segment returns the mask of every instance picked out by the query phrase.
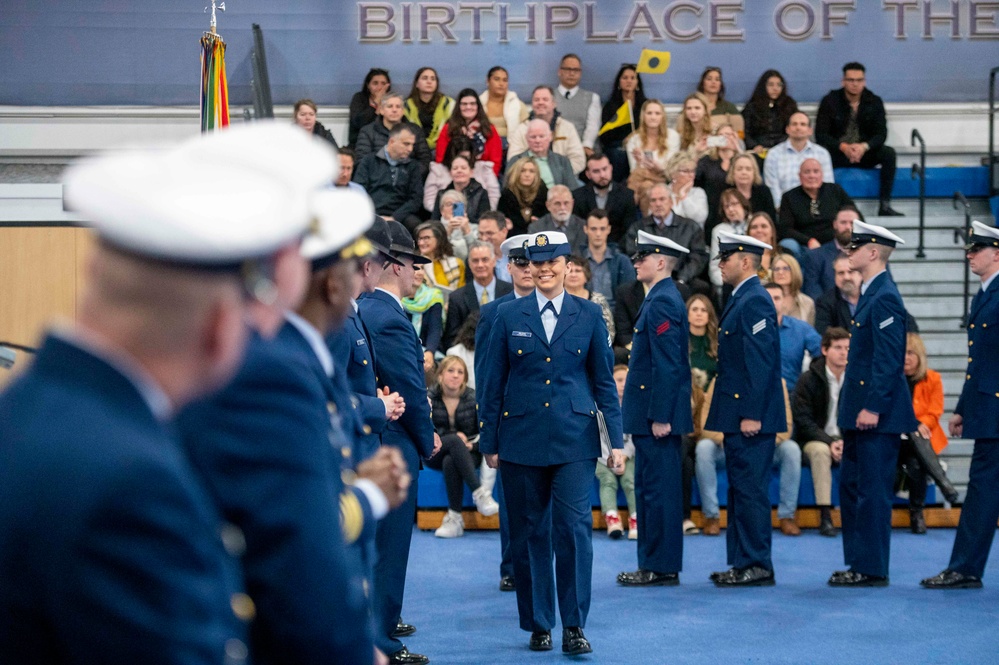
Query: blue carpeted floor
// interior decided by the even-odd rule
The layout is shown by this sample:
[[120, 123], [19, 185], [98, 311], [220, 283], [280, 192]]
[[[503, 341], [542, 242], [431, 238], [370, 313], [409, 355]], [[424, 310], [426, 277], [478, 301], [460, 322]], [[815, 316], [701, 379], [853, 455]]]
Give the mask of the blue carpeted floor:
[[[955, 531], [934, 528], [924, 537], [896, 529], [892, 542], [891, 586], [883, 589], [834, 589], [825, 585], [830, 572], [842, 568], [842, 540], [821, 537], [812, 529], [797, 539], [774, 533], [774, 558], [777, 587], [757, 589], [717, 589], [708, 580], [709, 572], [726, 569], [723, 537], [685, 536], [684, 568], [679, 588], [623, 589], [614, 583], [617, 572], [636, 568], [635, 541], [611, 541], [601, 532], [594, 532], [593, 600], [586, 631], [595, 653], [577, 660], [595, 663], [727, 663], [889, 664], [944, 663], [948, 665], [999, 663], [999, 556], [993, 548], [983, 590], [937, 592], [920, 589], [918, 581], [945, 568]], [[526, 649], [529, 634], [518, 629], [515, 594], [498, 592], [499, 532], [470, 532], [456, 540], [436, 539], [431, 532], [414, 532], [403, 618], [419, 627], [416, 634], [405, 641], [410, 650], [430, 656], [432, 663], [495, 663], [514, 664], [570, 661], [560, 651], [561, 626], [553, 630], [554, 652], [536, 653]]]

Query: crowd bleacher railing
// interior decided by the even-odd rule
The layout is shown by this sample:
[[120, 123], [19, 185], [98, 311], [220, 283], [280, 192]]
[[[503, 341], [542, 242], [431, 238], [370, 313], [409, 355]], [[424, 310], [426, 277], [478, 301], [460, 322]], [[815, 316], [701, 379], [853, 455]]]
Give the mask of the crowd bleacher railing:
[[[965, 196], [961, 191], [955, 191], [953, 197], [953, 205], [954, 209], [958, 209], [959, 204], [963, 206], [965, 219], [965, 223], [963, 227], [959, 227], [954, 230], [954, 243], [966, 244], [967, 240], [971, 234], [971, 205]], [[960, 327], [966, 329], [969, 312], [969, 303], [970, 267], [968, 261], [963, 261], [964, 265], [963, 296], [963, 312]]]
[[926, 257], [924, 243], [925, 221], [926, 177], [925, 167], [926, 159], [926, 144], [921, 134], [918, 129], [913, 128], [911, 134], [910, 145], [915, 146], [918, 140], [920, 151], [919, 163], [912, 166], [912, 178], [919, 177], [919, 240], [916, 253], [916, 257], [921, 259]]

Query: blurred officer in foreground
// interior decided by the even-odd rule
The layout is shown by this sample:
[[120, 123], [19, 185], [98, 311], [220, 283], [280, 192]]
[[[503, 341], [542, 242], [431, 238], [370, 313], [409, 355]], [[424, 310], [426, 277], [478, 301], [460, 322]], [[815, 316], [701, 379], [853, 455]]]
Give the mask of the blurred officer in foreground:
[[[243, 624], [252, 601], [239, 590], [236, 550], [218, 537], [224, 530], [215, 506], [199, 482], [169, 424], [180, 407], [225, 383], [240, 364], [247, 334], [244, 319], [272, 322], [275, 304], [295, 299], [298, 246], [307, 224], [304, 189], [320, 185], [333, 174], [307, 137], [265, 126], [197, 139], [165, 151], [142, 150], [85, 161], [65, 173], [66, 202], [95, 228], [97, 236], [76, 324], [50, 330], [32, 366], [0, 398], [0, 637], [0, 663], [236, 663], [247, 658]], [[238, 144], [259, 154], [259, 158], [227, 162], [212, 154], [224, 144]]]
[[400, 418], [387, 424], [381, 436], [382, 445], [398, 447], [405, 460], [412, 482], [407, 499], [378, 524], [375, 538], [376, 558], [374, 569], [373, 607], [375, 624], [375, 644], [387, 655], [392, 665], [422, 664], [430, 661], [425, 655], [409, 652], [396, 634], [400, 624], [408, 562], [416, 509], [417, 480], [421, 458], [430, 458], [440, 450], [441, 442], [433, 427], [425, 384], [422, 345], [402, 307], [401, 298], [413, 296], [415, 268], [429, 261], [418, 253], [411, 234], [399, 222], [391, 221], [389, 225], [392, 242], [388, 249], [395, 261], [384, 269], [377, 288], [359, 302], [359, 315], [373, 342], [373, 354], [376, 360], [375, 371], [380, 390], [387, 387], [399, 393], [405, 403], [405, 410]]
[[671, 240], [639, 230], [637, 242], [637, 252], [633, 259], [639, 280], [649, 289], [636, 323], [622, 407], [625, 433], [632, 433], [636, 451], [635, 465], [638, 532], [638, 571], [618, 574], [617, 582], [624, 586], [670, 586], [678, 584], [683, 552], [683, 522], [681, 438], [693, 430], [686, 307], [671, 277], [678, 259], [690, 251]]
[[[513, 285], [513, 291], [481, 307], [479, 320], [476, 330], [475, 353], [475, 376], [479, 385], [484, 385], [485, 361], [490, 332], [499, 305], [531, 294], [535, 288], [530, 268], [530, 261], [527, 257], [525, 243], [531, 237], [527, 233], [507, 238], [501, 245], [501, 253], [507, 257], [507, 266]], [[499, 514], [501, 550], [500, 580], [499, 589], [506, 592], [514, 591], [516, 587], [513, 565], [509, 545], [510, 540], [509, 525], [501, 479], [497, 473], [496, 493], [500, 509]]]
[[[507, 501], [520, 627], [531, 634], [529, 649], [539, 651], [552, 649], [551, 630], [555, 622], [555, 588], [563, 627], [562, 651], [573, 656], [593, 651], [583, 632], [590, 605], [592, 570], [592, 517], [590, 497], [597, 457], [601, 455], [598, 408], [606, 421], [612, 467], [624, 467], [620, 408], [612, 371], [613, 357], [600, 307], [565, 293], [563, 284], [570, 247], [565, 234], [550, 231], [532, 235], [526, 249], [536, 287], [534, 295], [498, 305], [484, 360], [484, 384], [480, 407], [481, 428], [480, 449], [490, 465], [499, 468]], [[556, 566], [552, 575], [553, 552]]]
[[967, 493], [963, 506], [950, 562], [944, 572], [920, 582], [924, 587], [941, 589], [979, 588], [999, 516], [999, 287], [996, 277], [999, 272], [999, 229], [974, 221], [966, 252], [971, 271], [981, 279], [981, 288], [973, 298], [967, 322], [968, 336], [968, 370], [960, 399], [949, 424], [951, 436], [975, 439]]
[[719, 232], [719, 259], [723, 282], [732, 286], [733, 290], [719, 322], [718, 369], [713, 397], [704, 429], [723, 433], [729, 486], [728, 499], [727, 560], [731, 570], [711, 574], [711, 579], [718, 587], [773, 586], [775, 581], [771, 556], [771, 506], [768, 491], [776, 434], [787, 429], [780, 370], [780, 344], [776, 310], [772, 300], [757, 276], [763, 252], [772, 246], [748, 236]]
[[855, 220], [850, 250], [850, 267], [860, 271], [862, 277], [861, 294], [853, 316], [848, 362], [839, 401], [838, 425], [843, 436], [840, 485], [843, 550], [847, 570], [834, 572], [827, 584], [839, 587], [883, 587], [888, 585], [892, 503], [894, 499], [894, 485], [901, 434], [916, 431], [918, 424], [913, 411], [911, 394], [904, 372], [906, 341], [906, 313], [902, 299], [887, 269], [887, 263], [896, 245], [905, 241], [883, 227]]

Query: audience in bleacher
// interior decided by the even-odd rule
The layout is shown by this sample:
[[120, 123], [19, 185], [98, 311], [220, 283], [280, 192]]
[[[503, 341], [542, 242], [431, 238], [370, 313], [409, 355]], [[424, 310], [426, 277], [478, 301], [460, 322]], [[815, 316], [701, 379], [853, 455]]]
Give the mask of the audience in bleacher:
[[[480, 312], [471, 312], [458, 330], [451, 346], [446, 349], [445, 356], [455, 356], [461, 358], [465, 363], [468, 374], [467, 383], [470, 388], [475, 389], [475, 369], [474, 364], [476, 331], [480, 316]], [[492, 490], [492, 484], [490, 484], [490, 494]], [[480, 481], [485, 479], [480, 476]]]
[[360, 129], [354, 148], [359, 160], [370, 154], [377, 154], [389, 141], [391, 131], [398, 125], [407, 127], [416, 139], [410, 157], [419, 164], [421, 186], [428, 173], [431, 160], [431, 153], [426, 141], [426, 136], [421, 128], [405, 119], [404, 114], [404, 100], [401, 94], [390, 92], [382, 96], [380, 104], [380, 116]]
[[364, 189], [357, 183], [352, 181], [356, 160], [353, 150], [347, 147], [339, 148], [338, 153], [340, 168], [337, 178], [332, 185], [335, 187], [341, 187], [355, 190], [363, 193]]
[[579, 87], [582, 76], [582, 66], [580, 56], [571, 52], [562, 57], [557, 74], [559, 81], [557, 88], [557, 105], [563, 117], [574, 126], [579, 136], [587, 158], [595, 152], [596, 141], [600, 125], [601, 104], [599, 94]]
[[699, 230], [703, 240], [703, 227], [708, 215], [708, 206], [707, 197], [703, 189], [694, 184], [694, 179], [697, 167], [697, 162], [688, 152], [680, 152], [670, 159], [666, 171], [668, 183], [666, 187], [672, 202], [672, 211], [677, 215], [695, 222], [700, 226]]
[[551, 146], [552, 152], [567, 157], [572, 167], [573, 173], [580, 173], [584, 170], [586, 157], [581, 141], [574, 125], [562, 117], [560, 112], [556, 107], [555, 93], [548, 85], [536, 86], [532, 94], [530, 118], [508, 135], [508, 153], [514, 156], [529, 150], [527, 139], [528, 123], [532, 120], [540, 120], [546, 122], [552, 135]]
[[491, 302], [513, 290], [511, 282], [498, 280], [495, 275], [496, 256], [493, 244], [477, 241], [469, 247], [468, 265], [472, 275], [471, 282], [453, 292], [449, 298], [442, 347], [447, 348], [453, 345], [458, 330], [467, 316], [473, 312], [478, 312], [481, 305]]
[[801, 263], [804, 282], [802, 290], [813, 299], [817, 299], [824, 293], [835, 286], [833, 263], [837, 258], [846, 254], [851, 241], [853, 221], [864, 218], [854, 204], [846, 204], [840, 208], [832, 222], [834, 237], [817, 248], [802, 252]]
[[[770, 189], [763, 182], [757, 160], [748, 153], [742, 153], [734, 157], [731, 162], [726, 180], [726, 184], [735, 188], [749, 201], [752, 211], [767, 213], [773, 219], [777, 218], [775, 204]], [[708, 234], [712, 225], [723, 219], [724, 215], [720, 209], [715, 219], [708, 218], [705, 228]]]
[[[722, 78], [721, 68], [709, 66], [704, 71], [701, 76], [696, 90], [704, 96], [707, 102], [707, 108], [710, 116], [740, 116], [736, 105], [724, 98], [725, 88]], [[719, 122], [730, 122], [728, 118], [721, 118]]]
[[860, 287], [862, 280], [859, 272], [851, 267], [848, 258], [845, 254], [833, 260], [834, 287], [828, 290], [815, 300], [815, 329], [820, 334], [824, 334], [827, 329], [834, 327], [849, 329], [852, 324], [853, 315], [860, 296]]
[[728, 297], [721, 297], [724, 291], [731, 292], [731, 288], [724, 289], [718, 258], [719, 246], [718, 239], [719, 233], [746, 234], [751, 208], [751, 204], [737, 188], [727, 188], [720, 196], [720, 211], [722, 221], [716, 224], [710, 233], [710, 247], [709, 278], [719, 302], [724, 302]]
[[435, 220], [443, 219], [443, 198], [447, 192], [458, 192], [462, 197], [463, 216], [472, 224], [477, 224], [480, 216], [491, 208], [487, 191], [479, 181], [473, 177], [474, 160], [471, 156], [456, 155], [451, 158], [449, 166], [449, 174], [452, 182], [438, 192], [432, 211], [431, 218]]
[[832, 484], [831, 467], [840, 463], [843, 451], [843, 440], [838, 424], [838, 407], [839, 393], [842, 388], [848, 355], [850, 334], [843, 327], [831, 327], [823, 333], [821, 344], [822, 356], [814, 358], [808, 370], [800, 377], [794, 392], [793, 409], [794, 436], [802, 445], [805, 460], [811, 471], [816, 504], [820, 509], [819, 534], [831, 537], [837, 533], [832, 521], [831, 512], [832, 505], [831, 492]]
[[608, 341], [612, 340], [615, 334], [613, 313], [606, 298], [601, 293], [586, 287], [593, 277], [588, 260], [584, 257], [579, 255], [570, 255], [567, 260], [567, 265], [564, 282], [565, 291], [574, 296], [591, 301], [600, 306], [609, 335]]
[[495, 211], [487, 211], [480, 219], [478, 230], [478, 240], [493, 246], [495, 261], [494, 275], [502, 281], [512, 281], [509, 268], [508, 257], [502, 250], [503, 243], [507, 240], [511, 226], [509, 222], [501, 212]]
[[832, 162], [829, 152], [823, 147], [811, 141], [812, 132], [811, 121], [808, 115], [800, 111], [791, 114], [785, 129], [788, 138], [767, 151], [763, 172], [765, 185], [770, 188], [774, 203], [779, 205], [785, 192], [789, 191], [800, 184], [800, 165], [807, 159], [817, 159], [821, 167], [822, 177], [825, 182], [835, 182]]
[[412, 232], [421, 221], [417, 215], [422, 207], [423, 193], [423, 178], [419, 162], [410, 158], [417, 139], [410, 124], [397, 123], [393, 128], [384, 147], [360, 159], [354, 174], [354, 181], [361, 185], [372, 199], [376, 213], [386, 219], [400, 222]]
[[448, 294], [466, 284], [465, 264], [463, 260], [457, 257], [449, 236], [446, 227], [437, 221], [430, 221], [419, 224], [415, 230], [416, 241], [417, 247], [421, 255], [432, 261], [423, 265], [423, 270], [428, 276], [432, 285], [442, 288]]
[[939, 422], [944, 410], [944, 390], [940, 374], [928, 367], [927, 354], [922, 338], [916, 333], [909, 332], [907, 336], [904, 372], [912, 394], [914, 412], [919, 423], [917, 431], [903, 437], [899, 453], [899, 469], [904, 487], [908, 491], [910, 518], [910, 530], [916, 534], [926, 534], [926, 524], [923, 512], [926, 496], [928, 477], [927, 472], [914, 447], [914, 437], [920, 437], [931, 444], [934, 453], [939, 454], [948, 444], [948, 439]]
[[470, 489], [478, 512], [485, 516], [495, 515], [500, 509], [492, 496], [482, 491], [475, 470], [482, 460], [478, 448], [479, 427], [474, 389], [467, 386], [467, 365], [460, 357], [448, 356], [441, 363], [436, 384], [430, 389], [431, 413], [435, 429], [441, 439], [442, 447], [438, 454], [425, 461], [427, 467], [443, 471], [448, 500], [448, 510], [441, 525], [435, 532], [435, 536], [442, 538], [454, 538], [464, 536], [464, 519], [461, 512], [465, 485]]
[[566, 234], [571, 251], [575, 251], [587, 241], [583, 229], [585, 221], [573, 214], [574, 202], [570, 188], [560, 184], [549, 188], [546, 202], [547, 214], [532, 222], [528, 228], [528, 233], [533, 234], [548, 231], [556, 231]]
[[472, 178], [485, 189], [488, 201], [488, 210], [496, 209], [500, 196], [500, 186], [491, 162], [474, 159], [472, 155], [473, 150], [471, 141], [462, 135], [453, 141], [448, 142], [442, 162], [431, 162], [429, 173], [425, 182], [423, 202], [426, 211], [433, 211], [439, 193], [450, 186], [452, 182], [450, 167], [454, 158], [458, 156], [464, 157], [472, 166]]
[[574, 206], [573, 214], [583, 219], [587, 219], [593, 210], [598, 209], [605, 211], [610, 223], [609, 242], [618, 243], [632, 223], [638, 217], [635, 192], [621, 183], [612, 180], [613, 171], [609, 158], [603, 153], [594, 153], [587, 158], [586, 183], [573, 191]]
[[891, 208], [890, 203], [896, 168], [896, 152], [885, 144], [887, 137], [887, 122], [883, 100], [866, 88], [866, 69], [860, 62], [850, 62], [843, 66], [842, 88], [831, 91], [821, 100], [816, 119], [816, 141], [828, 150], [836, 168], [859, 168], [870, 169], [880, 166], [879, 207], [878, 216], [898, 216], [902, 214]]
[[423, 366], [429, 380], [435, 366], [437, 354], [442, 351], [441, 341], [443, 330], [444, 299], [441, 289], [433, 285], [427, 273], [422, 270], [414, 270], [414, 280], [415, 294], [402, 298], [402, 307], [417, 333], [423, 350]]
[[514, 163], [518, 160], [527, 157], [533, 158], [537, 165], [541, 178], [550, 189], [555, 185], [564, 185], [572, 190], [579, 186], [575, 168], [568, 158], [553, 149], [553, 141], [555, 137], [548, 122], [540, 119], [527, 120], [524, 127], [526, 150], [519, 152], [509, 151], [508, 164]]
[[816, 159], [808, 158], [801, 163], [799, 170], [800, 185], [785, 192], [781, 200], [779, 216], [777, 221], [781, 244], [790, 250], [795, 256], [800, 258], [806, 249], [815, 249], [834, 238], [834, 232], [832, 223], [840, 209], [847, 205], [853, 205], [853, 201], [841, 186], [833, 182], [825, 182], [821, 164]]
[[504, 148], [506, 147], [505, 138], [528, 117], [529, 109], [519, 98], [516, 92], [509, 89], [509, 75], [507, 70], [500, 66], [494, 66], [487, 73], [487, 89], [480, 94], [479, 99], [486, 112], [487, 118], [498, 134], [504, 141]]
[[787, 139], [786, 128], [791, 116], [798, 108], [796, 101], [788, 95], [786, 79], [776, 70], [771, 69], [764, 72], [759, 79], [749, 100], [741, 111], [744, 121], [744, 138], [747, 149], [762, 160], [770, 149]]
[[[604, 516], [608, 536], [613, 539], [619, 539], [623, 534], [623, 524], [619, 516], [617, 495], [619, 486], [624, 493], [629, 513], [628, 539], [637, 540], [637, 507], [635, 495], [635, 447], [629, 434], [624, 434], [624, 453], [626, 460], [624, 468], [619, 470], [611, 469], [604, 458], [598, 458], [595, 473], [599, 483], [599, 494], [601, 510]], [[618, 393], [619, 401], [623, 401], [625, 384], [628, 373], [628, 365], [615, 365], [613, 373]]]
[[391, 79], [388, 71], [380, 68], [371, 68], [366, 75], [361, 90], [354, 94], [349, 105], [349, 118], [348, 143], [351, 147], [355, 147], [361, 127], [372, 123], [380, 114], [380, 104], [382, 96], [391, 89]]
[[676, 122], [676, 130], [680, 137], [680, 149], [691, 153], [697, 160], [708, 151], [707, 139], [710, 135], [712, 130], [712, 123], [708, 109], [709, 103], [706, 97], [697, 91], [686, 97], [683, 103], [683, 109]]
[[546, 214], [547, 208], [548, 187], [541, 178], [537, 161], [530, 157], [525, 157], [509, 165], [506, 172], [505, 183], [497, 207], [512, 223], [512, 235], [527, 234], [530, 224]]
[[[500, 174], [503, 161], [503, 144], [499, 133], [489, 120], [479, 98], [471, 88], [465, 88], [459, 92], [455, 108], [438, 138], [435, 153], [435, 161], [440, 162], [448, 162], [448, 152], [452, 145], [460, 140], [468, 141], [468, 147], [460, 149], [453, 154], [460, 154], [461, 149], [468, 149], [478, 164], [487, 164], [497, 178]], [[480, 179], [483, 185], [488, 185], [485, 181]]]
[[665, 107], [659, 100], [651, 99], [644, 103], [639, 113], [639, 125], [637, 130], [628, 136], [623, 146], [627, 153], [630, 170], [628, 186], [635, 194], [635, 199], [641, 210], [647, 210], [648, 203], [647, 199], [648, 189], [654, 184], [667, 182], [667, 167], [671, 158], [679, 152], [680, 139], [676, 131], [668, 127]]
[[[611, 227], [607, 211], [597, 207], [591, 211], [584, 224], [584, 233], [586, 237], [586, 244], [580, 251], [582, 257], [586, 259], [591, 277], [588, 280], [589, 288], [603, 296], [613, 312], [615, 304], [615, 294], [619, 286], [636, 278], [636, 272], [630, 258], [620, 253], [616, 246], [607, 245]], [[614, 327], [608, 326], [611, 331]]]
[[771, 245], [774, 249], [764, 251], [761, 260], [759, 275], [761, 280], [768, 281], [770, 277], [770, 269], [774, 258], [785, 253], [777, 241], [778, 236], [775, 222], [768, 213], [759, 211], [750, 215], [749, 224], [747, 231], [747, 235]]
[[772, 260], [771, 267], [772, 281], [783, 288], [784, 293], [783, 304], [783, 314], [806, 322], [809, 326], [813, 326], [815, 322], [815, 303], [810, 297], [801, 292], [802, 280], [803, 282], [800, 266], [796, 259], [790, 254], [782, 254]]
[[424, 132], [429, 149], [433, 152], [443, 128], [454, 110], [455, 100], [441, 93], [437, 71], [431, 67], [421, 67], [416, 71], [410, 93], [405, 102], [405, 117], [409, 122], [418, 126]]
[[295, 124], [314, 135], [327, 141], [335, 148], [339, 147], [332, 133], [320, 122], [316, 119], [318, 111], [317, 105], [310, 99], [300, 99], [295, 104], [293, 108], [293, 117]]
[[[443, 226], [451, 245], [451, 255], [460, 260], [466, 260], [468, 253], [468, 245], [476, 240], [476, 229], [473, 225], [467, 213], [468, 203], [464, 194], [454, 189], [440, 192], [437, 203], [439, 219], [434, 219]], [[461, 213], [456, 215], [456, 209]]]
[[707, 153], [697, 161], [694, 182], [695, 186], [700, 187], [706, 194], [708, 208], [705, 226], [706, 234], [710, 237], [711, 228], [716, 222], [720, 216], [719, 203], [721, 192], [729, 186], [727, 182], [733, 159], [743, 149], [735, 129], [728, 123], [717, 126], [713, 132], [712, 141], [724, 141], [724, 145], [710, 147]]
[[598, 134], [603, 151], [609, 158], [612, 164], [614, 181], [625, 182], [629, 176], [630, 170], [627, 153], [623, 145], [625, 140], [638, 126], [638, 114], [644, 106], [646, 99], [641, 80], [635, 65], [625, 64], [620, 67], [615, 77], [611, 94], [601, 113], [601, 127]]
[[778, 284], [771, 282], [765, 286], [773, 301], [777, 314], [780, 341], [781, 373], [789, 392], [793, 392], [804, 365], [807, 353], [813, 359], [820, 356], [821, 348], [821, 338], [809, 323], [783, 313], [784, 303], [784, 289]]

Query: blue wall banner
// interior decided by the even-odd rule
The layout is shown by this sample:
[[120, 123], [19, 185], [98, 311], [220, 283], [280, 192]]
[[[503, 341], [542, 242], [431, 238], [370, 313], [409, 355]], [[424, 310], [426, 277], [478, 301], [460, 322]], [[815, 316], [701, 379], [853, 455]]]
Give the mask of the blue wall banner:
[[[536, 84], [553, 83], [561, 55], [578, 52], [584, 65], [583, 85], [606, 98], [619, 65], [636, 62], [643, 47], [673, 53], [668, 73], [644, 78], [647, 95], [675, 104], [694, 88], [705, 65], [722, 67], [728, 98], [742, 106], [763, 70], [777, 68], [789, 82], [789, 93], [801, 102], [816, 102], [828, 89], [840, 87], [841, 65], [855, 59], [867, 65], [869, 87], [889, 102], [972, 102], [986, 99], [988, 69], [999, 64], [999, 0], [759, 0], [439, 1], [298, 0], [294, 3], [259, 0], [229, 0], [226, 13], [218, 15], [218, 31], [226, 40], [232, 106], [251, 103], [251, 24], [260, 23], [264, 34], [274, 102], [283, 105], [308, 96], [322, 105], [346, 105], [371, 66], [390, 69], [396, 90], [408, 94], [416, 68], [427, 65], [439, 70], [443, 91], [453, 95], [464, 86], [484, 90], [486, 70], [499, 63], [509, 70], [511, 88], [526, 99]], [[199, 40], [210, 19], [198, 3], [186, 1], [114, 0], [4, 0], [0, 16], [0, 105], [198, 105]]]

